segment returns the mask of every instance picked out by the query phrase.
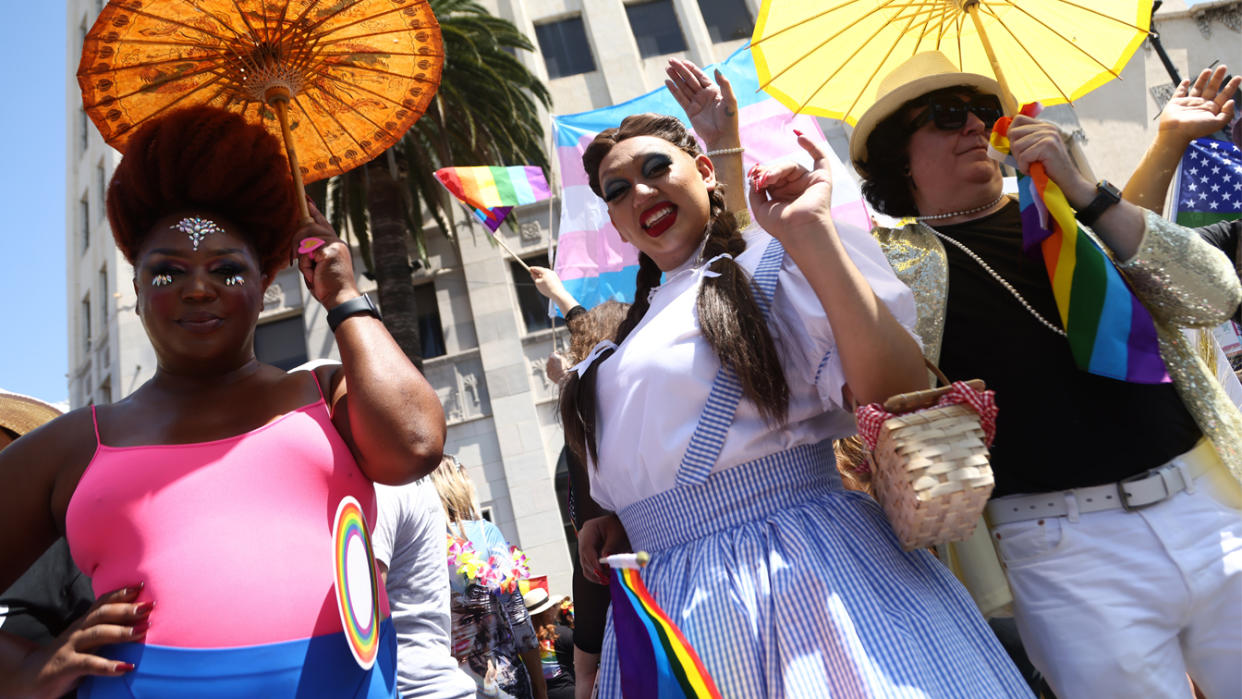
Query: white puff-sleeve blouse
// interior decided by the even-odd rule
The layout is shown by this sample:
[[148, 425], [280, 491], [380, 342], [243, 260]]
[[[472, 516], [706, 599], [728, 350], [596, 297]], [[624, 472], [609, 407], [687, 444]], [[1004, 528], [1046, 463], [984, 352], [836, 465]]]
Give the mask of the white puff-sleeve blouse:
[[[708, 397], [720, 363], [701, 332], [695, 304], [706, 266], [693, 264], [697, 256], [651, 291], [649, 311], [611, 357], [601, 363], [596, 373], [598, 469], [591, 465], [591, 494], [601, 506], [614, 511], [674, 487], [678, 468]], [[713, 473], [800, 445], [847, 436], [857, 431], [852, 413], [843, 406], [842, 391], [845, 381], [829, 323], [818, 298], [797, 265], [784, 255], [768, 321], [790, 389], [788, 419], [782, 427], [768, 425], [752, 402], [742, 399]], [[875, 240], [868, 232], [839, 222], [836, 228], [849, 256], [896, 319], [913, 334], [916, 312], [912, 292], [897, 279]], [[754, 225], [744, 233], [748, 247], [735, 261], [752, 275], [772, 237]]]

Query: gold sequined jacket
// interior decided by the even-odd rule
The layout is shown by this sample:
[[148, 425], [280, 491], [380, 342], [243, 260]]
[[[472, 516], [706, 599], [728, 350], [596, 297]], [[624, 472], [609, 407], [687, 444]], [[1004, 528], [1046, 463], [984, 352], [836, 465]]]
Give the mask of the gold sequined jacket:
[[[1212, 327], [1228, 319], [1242, 300], [1242, 290], [1236, 270], [1226, 256], [1189, 229], [1174, 224], [1146, 210], [1146, 229], [1135, 257], [1116, 264], [1155, 321], [1161, 355], [1181, 399], [1236, 479], [1242, 480], [1242, 414], [1227, 397], [1215, 375], [1179, 329], [1185, 327]], [[943, 244], [924, 223], [910, 223], [898, 228], [878, 228], [873, 231], [897, 276], [913, 290], [918, 309], [917, 330], [929, 360], [937, 362], [943, 335], [948, 288], [948, 267]]]

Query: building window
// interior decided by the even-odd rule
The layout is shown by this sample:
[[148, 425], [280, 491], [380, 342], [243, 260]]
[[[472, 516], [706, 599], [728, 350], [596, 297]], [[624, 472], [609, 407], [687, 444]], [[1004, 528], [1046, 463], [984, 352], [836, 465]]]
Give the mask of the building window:
[[110, 376], [106, 376], [103, 380], [99, 387], [98, 393], [96, 398], [93, 402], [96, 404], [109, 404], [111, 401], [111, 383]]
[[421, 345], [420, 354], [424, 359], [441, 356], [446, 353], [442, 324], [435, 292], [434, 282], [415, 286], [415, 302], [418, 315], [419, 336]]
[[78, 117], [79, 129], [78, 140], [79, 154], [83, 153], [87, 150], [89, 142], [89, 120], [83, 108], [79, 108], [79, 113]]
[[[541, 330], [563, 326], [565, 322], [559, 316], [554, 319], [549, 317], [549, 300], [539, 293], [528, 272], [517, 262], [511, 260], [510, 265], [519, 307], [528, 334]], [[528, 265], [535, 266], [550, 267], [546, 253], [534, 256], [523, 258]]]
[[669, 54], [685, 51], [687, 46], [675, 13], [671, 0], [653, 0], [655, 1], [630, 4], [625, 7], [630, 26], [637, 42], [640, 54], [644, 58]]
[[567, 19], [535, 26], [536, 39], [542, 53], [549, 78], [551, 79], [595, 71], [596, 67], [581, 17], [575, 17]]
[[106, 207], [107, 183], [107, 173], [102, 161], [96, 166], [96, 176], [100, 207], [99, 211], [104, 211]]
[[256, 327], [254, 341], [255, 356], [261, 361], [285, 370], [291, 369], [308, 361], [305, 335], [301, 315], [296, 315], [287, 318], [261, 324]]
[[102, 327], [106, 328], [109, 314], [108, 310], [111, 306], [112, 292], [109, 286], [107, 267], [106, 262], [99, 272], [99, 283], [100, 287], [99, 292], [101, 311]]
[[744, 0], [698, 0], [698, 4], [712, 40], [715, 43], [748, 38], [753, 34], [754, 23]]
[[84, 254], [88, 250], [90, 243], [90, 213], [89, 194], [83, 197], [80, 201], [80, 209], [79, 213], [80, 219], [79, 227], [81, 238], [81, 249]]
[[87, 294], [81, 303], [81, 310], [83, 334], [83, 342], [84, 360], [89, 358], [91, 347], [92, 322], [91, 315], [91, 304], [89, 294]]

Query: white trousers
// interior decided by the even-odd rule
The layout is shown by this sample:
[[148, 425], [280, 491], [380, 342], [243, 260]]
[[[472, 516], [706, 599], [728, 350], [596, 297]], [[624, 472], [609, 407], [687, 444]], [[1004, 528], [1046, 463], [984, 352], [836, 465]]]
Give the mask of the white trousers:
[[1015, 618], [1027, 653], [1060, 699], [1189, 697], [1188, 673], [1209, 699], [1242, 697], [1242, 490], [1210, 451], [1218, 465], [1194, 480], [1194, 491], [1185, 491], [1151, 507], [1134, 512], [1117, 510], [1075, 515], [1076, 509], [1070, 502], [1070, 516], [1002, 524], [991, 532], [1013, 590]]

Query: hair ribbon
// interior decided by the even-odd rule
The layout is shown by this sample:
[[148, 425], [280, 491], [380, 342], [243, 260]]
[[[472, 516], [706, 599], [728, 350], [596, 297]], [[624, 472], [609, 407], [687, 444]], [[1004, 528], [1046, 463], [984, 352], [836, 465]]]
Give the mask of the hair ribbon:
[[722, 253], [712, 258], [702, 265], [703, 273], [703, 277], [708, 278], [714, 278], [722, 275], [718, 272], [712, 271], [709, 269], [713, 263], [719, 260], [724, 259], [732, 260], [733, 256], [728, 253]]
[[594, 346], [589, 354], [580, 362], [571, 367], [570, 370], [575, 372], [580, 380], [593, 363], [606, 351], [617, 349], [617, 344], [610, 340], [602, 340]]

